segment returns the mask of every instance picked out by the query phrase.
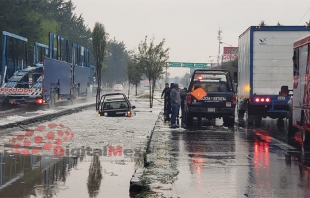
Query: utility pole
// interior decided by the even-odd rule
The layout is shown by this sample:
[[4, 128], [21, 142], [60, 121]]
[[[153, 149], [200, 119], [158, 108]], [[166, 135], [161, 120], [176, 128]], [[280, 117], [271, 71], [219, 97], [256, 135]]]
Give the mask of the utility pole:
[[219, 27], [218, 34], [219, 45], [218, 52], [217, 63], [219, 67], [219, 61], [220, 63], [219, 59], [220, 61], [220, 48], [222, 37], [221, 38], [222, 31]]
[[165, 75], [165, 80], [166, 82], [164, 83], [168, 83], [167, 75], [168, 63], [166, 63], [166, 68], [165, 66], [166, 70]]

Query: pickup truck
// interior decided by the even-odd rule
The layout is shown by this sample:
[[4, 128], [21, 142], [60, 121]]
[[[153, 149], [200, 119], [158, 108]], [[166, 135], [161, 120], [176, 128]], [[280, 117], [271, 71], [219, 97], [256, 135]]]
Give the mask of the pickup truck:
[[236, 94], [236, 90], [233, 83], [232, 79], [228, 70], [199, 69], [194, 71], [192, 75], [191, 79], [186, 95], [186, 99], [184, 103], [185, 123], [187, 127], [193, 125], [193, 118], [196, 117], [201, 121], [202, 117], [211, 120], [217, 118], [223, 118], [224, 126], [233, 126], [235, 119]]

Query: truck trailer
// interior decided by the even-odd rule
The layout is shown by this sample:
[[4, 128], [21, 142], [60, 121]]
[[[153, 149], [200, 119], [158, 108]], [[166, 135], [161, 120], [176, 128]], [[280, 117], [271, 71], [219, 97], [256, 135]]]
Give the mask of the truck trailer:
[[293, 48], [294, 50], [291, 55], [293, 57], [292, 64], [294, 66], [291, 71], [291, 80], [293, 83], [293, 95], [290, 100], [288, 104], [288, 136], [294, 137], [296, 132], [300, 130], [302, 133], [302, 141], [305, 145], [309, 145], [310, 141], [310, 79], [310, 34], [305, 37], [301, 38], [295, 42]]
[[239, 119], [244, 118], [244, 114], [248, 123], [255, 123], [260, 125], [262, 119], [267, 117], [281, 120], [287, 116], [287, 104], [290, 99], [289, 92], [293, 88], [292, 77], [293, 64], [292, 63], [293, 45], [294, 41], [310, 33], [310, 27], [304, 26], [251, 26], [243, 33], [239, 37], [238, 45], [239, 49], [238, 56], [238, 71], [235, 75], [238, 85], [237, 107]]
[[[0, 73], [5, 77], [0, 88], [0, 105], [22, 105], [22, 104], [39, 106], [46, 105], [46, 106], [50, 105], [54, 106], [55, 103], [60, 102], [72, 101], [76, 99], [86, 99], [88, 94], [89, 86], [92, 82], [93, 73], [94, 67], [89, 64], [89, 50], [79, 45], [73, 43], [70, 51], [69, 43], [68, 41], [50, 32], [49, 45], [37, 43], [34, 44], [34, 62], [32, 66], [23, 67], [22, 69], [14, 70], [14, 72], [8, 76], [7, 73]], [[57, 44], [54, 48], [55, 39]], [[3, 69], [4, 64], [2, 66]]]

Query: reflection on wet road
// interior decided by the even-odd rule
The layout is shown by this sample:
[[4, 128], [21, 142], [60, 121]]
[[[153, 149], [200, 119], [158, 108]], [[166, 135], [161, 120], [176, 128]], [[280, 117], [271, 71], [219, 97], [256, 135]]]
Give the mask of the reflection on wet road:
[[310, 197], [310, 169], [307, 165], [310, 160], [310, 152], [303, 155], [295, 148], [271, 136], [273, 131], [269, 131], [265, 129], [244, 129], [236, 127], [235, 129], [229, 129], [221, 127], [207, 127], [203, 128], [183, 131], [172, 131], [173, 145], [174, 154], [177, 160], [179, 173], [178, 178], [174, 185], [173, 190], [174, 197], [280, 197]]
[[44, 156], [24, 156], [15, 154], [1, 153], [0, 156], [0, 197], [56, 197], [60, 198], [77, 197], [129, 197], [129, 181], [134, 171], [135, 162], [113, 162], [103, 161], [94, 156], [87, 156], [84, 158], [72, 158], [66, 157], [60, 158]]

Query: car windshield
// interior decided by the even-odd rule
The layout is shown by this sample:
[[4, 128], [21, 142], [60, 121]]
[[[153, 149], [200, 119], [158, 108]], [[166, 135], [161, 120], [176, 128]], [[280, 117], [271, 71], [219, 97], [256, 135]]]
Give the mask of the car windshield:
[[218, 80], [225, 81], [226, 83], [227, 79], [225, 74], [213, 73], [215, 74], [209, 73], [211, 74], [195, 74], [195, 79], [194, 77], [195, 82], [197, 80]]
[[227, 92], [229, 91], [227, 83], [223, 81], [217, 80], [201, 80], [203, 81], [199, 81], [195, 82], [192, 88], [192, 92], [193, 91], [198, 88], [201, 88], [205, 90], [203, 91], [210, 92]]
[[117, 109], [124, 108], [128, 108], [128, 105], [126, 101], [108, 101], [110, 102], [105, 102], [104, 105], [104, 109]]

